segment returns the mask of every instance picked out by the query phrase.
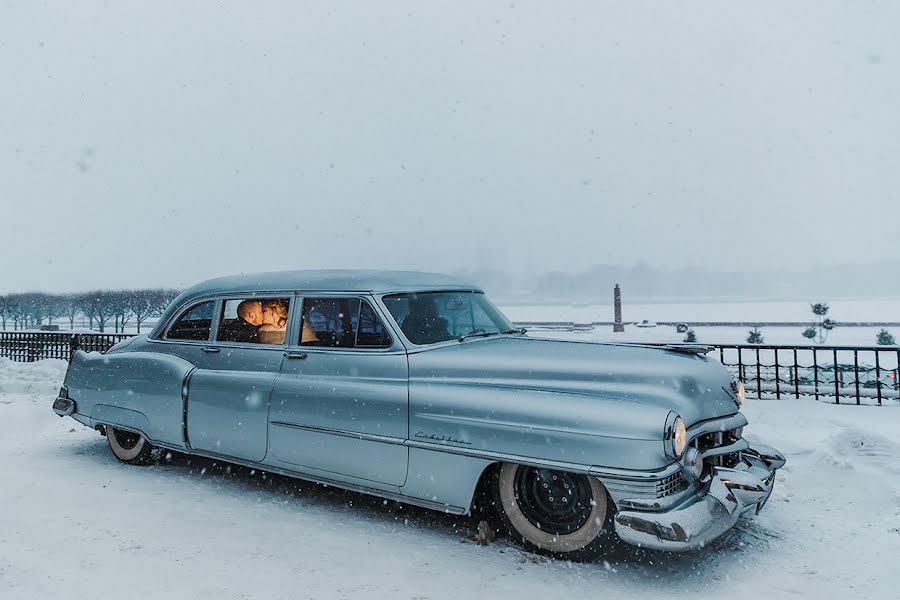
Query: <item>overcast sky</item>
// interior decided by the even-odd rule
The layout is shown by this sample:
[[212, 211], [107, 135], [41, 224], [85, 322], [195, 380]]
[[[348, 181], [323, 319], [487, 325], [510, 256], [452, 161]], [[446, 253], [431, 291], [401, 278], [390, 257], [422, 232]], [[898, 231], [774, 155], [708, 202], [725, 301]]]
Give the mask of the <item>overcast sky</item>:
[[744, 269], [876, 261], [900, 255], [900, 35], [900, 3], [894, 2], [488, 2], [81, 2], [0, 2], [0, 290], [79, 290], [95, 286], [186, 285], [206, 277], [235, 272], [295, 268], [374, 267], [434, 270], [503, 269], [518, 274], [551, 270], [577, 271], [601, 263]]

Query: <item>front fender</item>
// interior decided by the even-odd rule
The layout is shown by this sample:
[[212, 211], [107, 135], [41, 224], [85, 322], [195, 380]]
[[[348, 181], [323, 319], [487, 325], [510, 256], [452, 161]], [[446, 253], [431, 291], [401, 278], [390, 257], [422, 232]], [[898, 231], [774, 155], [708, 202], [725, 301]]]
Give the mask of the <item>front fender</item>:
[[670, 464], [664, 453], [662, 435], [668, 410], [657, 406], [591, 395], [528, 389], [519, 387], [427, 379], [410, 381], [410, 437], [412, 441], [498, 455], [527, 457], [558, 463], [627, 470], [656, 471]]

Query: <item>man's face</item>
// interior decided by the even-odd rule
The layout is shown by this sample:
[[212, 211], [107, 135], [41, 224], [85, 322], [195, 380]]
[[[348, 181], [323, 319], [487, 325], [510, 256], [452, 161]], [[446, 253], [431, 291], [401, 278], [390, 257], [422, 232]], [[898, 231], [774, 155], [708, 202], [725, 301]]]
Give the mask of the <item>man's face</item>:
[[261, 302], [251, 302], [243, 317], [245, 321], [254, 326], [259, 326], [263, 323], [262, 306]]

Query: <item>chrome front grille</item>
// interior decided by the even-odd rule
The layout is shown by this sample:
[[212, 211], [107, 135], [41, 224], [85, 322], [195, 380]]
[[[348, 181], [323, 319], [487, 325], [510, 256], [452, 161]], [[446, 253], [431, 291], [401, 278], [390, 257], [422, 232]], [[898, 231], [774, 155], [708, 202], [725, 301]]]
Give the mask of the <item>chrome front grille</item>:
[[631, 498], [652, 500], [672, 495], [686, 488], [688, 484], [680, 474], [677, 472], [661, 479], [648, 479], [641, 481], [633, 481], [602, 478], [604, 484], [614, 498]]
[[710, 468], [716, 466], [733, 468], [741, 461], [741, 450], [745, 449], [747, 445], [741, 438], [741, 430], [738, 428], [721, 431], [715, 431], [701, 434], [690, 440], [689, 445], [696, 448], [703, 458], [705, 473]]
[[671, 495], [685, 489], [687, 483], [680, 473], [676, 473], [656, 482], [656, 498], [662, 498]]

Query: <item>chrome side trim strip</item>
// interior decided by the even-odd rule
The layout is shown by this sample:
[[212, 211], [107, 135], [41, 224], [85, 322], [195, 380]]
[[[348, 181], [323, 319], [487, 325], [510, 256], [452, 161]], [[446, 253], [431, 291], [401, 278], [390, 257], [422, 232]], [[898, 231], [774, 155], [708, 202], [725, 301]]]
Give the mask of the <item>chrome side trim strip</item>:
[[413, 440], [409, 440], [405, 444], [412, 447], [455, 454], [496, 461], [513, 463], [540, 468], [546, 468], [596, 476], [602, 478], [640, 482], [654, 482], [680, 471], [682, 466], [678, 463], [674, 463], [657, 471], [641, 472], [609, 468], [601, 466], [562, 462], [511, 454], [499, 453], [464, 447], [453, 446], [445, 444]]
[[556, 461], [511, 454], [501, 453], [454, 445], [450, 442], [444, 443], [400, 438], [324, 427], [273, 421], [270, 425], [330, 434], [357, 439], [410, 447], [502, 462], [511, 462], [523, 465], [592, 475], [601, 478], [631, 482], [637, 485], [656, 482], [680, 471], [682, 466], [678, 463], [674, 463], [658, 471], [642, 472], [608, 468], [600, 466]]
[[270, 424], [274, 426], [304, 430], [335, 435], [369, 441], [372, 441], [397, 445], [405, 445], [406, 439], [373, 434], [316, 426], [306, 425], [277, 421], [271, 421]]

